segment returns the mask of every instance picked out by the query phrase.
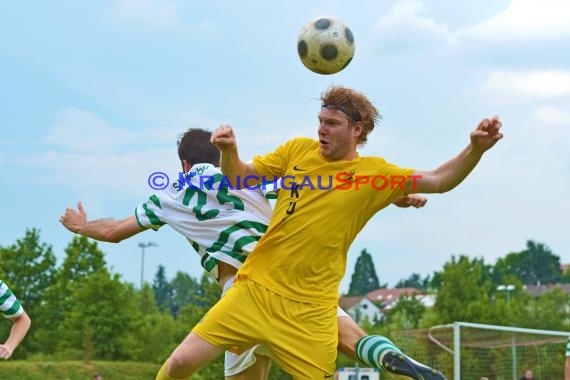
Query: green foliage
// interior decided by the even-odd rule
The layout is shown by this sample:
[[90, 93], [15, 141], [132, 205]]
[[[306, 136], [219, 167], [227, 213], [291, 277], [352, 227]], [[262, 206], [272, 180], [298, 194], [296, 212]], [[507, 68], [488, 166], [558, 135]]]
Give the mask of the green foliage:
[[528, 318], [517, 320], [517, 325], [523, 327], [535, 328], [539, 329], [565, 331], [570, 328], [569, 315], [567, 308], [570, 303], [570, 294], [564, 292], [556, 288], [546, 292], [540, 297], [533, 299], [531, 303], [527, 307], [529, 314]]
[[[0, 278], [7, 284], [17, 297], [28, 314], [33, 316], [38, 313], [47, 288], [53, 283], [56, 260], [51, 246], [40, 242], [39, 229], [25, 230], [25, 236], [9, 247], [0, 247]], [[35, 338], [37, 330], [33, 328], [28, 334], [28, 338], [23, 342], [15, 353], [13, 358], [21, 358], [38, 349]], [[11, 326], [3, 323], [0, 329], [2, 337], [6, 336]]]
[[[83, 282], [87, 277], [101, 272], [107, 279], [110, 275], [107, 270], [103, 252], [98, 249], [97, 243], [82, 236], [75, 236], [65, 249], [66, 255], [63, 263], [53, 274], [54, 281], [45, 291], [45, 295], [39, 304], [37, 313], [33, 314], [34, 326], [51, 326], [50, 328], [36, 329], [37, 333], [36, 340], [46, 353], [52, 354], [58, 349], [63, 349], [62, 344], [66, 347], [70, 345], [60, 339], [62, 334], [69, 334], [64, 329], [63, 325], [67, 318], [75, 313], [78, 305], [74, 296], [82, 295], [78, 292], [85, 287]], [[89, 334], [86, 327], [81, 327], [78, 334]], [[101, 299], [91, 299], [95, 306]], [[83, 346], [74, 346], [75, 350]], [[105, 294], [99, 295], [104, 298]]]
[[171, 284], [167, 281], [165, 268], [163, 265], [159, 265], [157, 272], [153, 281], [152, 287], [154, 291], [154, 295], [156, 303], [160, 311], [171, 311], [172, 307], [172, 288]]
[[[13, 245], [0, 248], [0, 276], [19, 297], [33, 320], [32, 330], [15, 354], [15, 359], [27, 357], [33, 361], [12, 361], [0, 363], [1, 379], [89, 379], [95, 370], [102, 372], [106, 380], [153, 378], [160, 365], [200, 319], [220, 297], [219, 285], [206, 275], [196, 279], [179, 271], [170, 282], [162, 265], [158, 270], [152, 286], [147, 284], [141, 289], [136, 289], [108, 271], [104, 255], [96, 243], [83, 237], [74, 236], [65, 250], [66, 256], [61, 266], [57, 269], [51, 247], [40, 241], [39, 231], [31, 229]], [[405, 297], [399, 301], [383, 323], [372, 324], [364, 320], [362, 326], [368, 333], [388, 336], [413, 356], [426, 354], [429, 344], [406, 339], [412, 329], [460, 321], [566, 331], [570, 329], [570, 316], [566, 306], [570, 304], [570, 295], [558, 290], [549, 291], [537, 298], [524, 291], [523, 281], [542, 282], [563, 278], [557, 272], [560, 260], [542, 244], [529, 241], [526, 250], [500, 258], [495, 266], [488, 265], [481, 259], [465, 256], [454, 257], [429, 279], [414, 273], [397, 285], [437, 291], [436, 307], [427, 309], [416, 299]], [[357, 261], [348, 294], [365, 294], [380, 287], [371, 255], [363, 250]], [[223, 377], [223, 357], [196, 373], [195, 379], [218, 379]], [[451, 365], [449, 355], [440, 349], [429, 353], [429, 360], [440, 365]], [[273, 364], [268, 380], [292, 378]], [[139, 364], [98, 362], [102, 360], [134, 360], [153, 364]], [[465, 365], [477, 368], [483, 364], [475, 357], [464, 359]], [[339, 355], [338, 366], [354, 366], [352, 359]], [[496, 290], [498, 284], [513, 284], [515, 289], [508, 292]], [[0, 338], [8, 335], [11, 323], [1, 323]], [[60, 360], [73, 358], [82, 362], [49, 362], [46, 358]]]
[[373, 290], [380, 288], [380, 286], [376, 271], [371, 255], [364, 248], [356, 261], [354, 272], [352, 276], [347, 296], [353, 296], [364, 295]]
[[17, 361], [0, 362], [0, 371], [2, 380], [81, 380], [92, 379], [95, 372], [99, 372], [103, 376], [105, 380], [131, 380], [154, 379], [161, 365], [151, 363], [113, 362], [104, 362], [98, 361], [90, 363], [86, 363], [78, 361], [54, 361], [50, 360], [34, 361]]
[[422, 318], [426, 308], [418, 299], [412, 296], [405, 296], [400, 298], [392, 310], [386, 315], [386, 323], [390, 323], [400, 328], [404, 329], [417, 328]]
[[107, 271], [106, 264], [104, 258], [104, 254], [98, 247], [98, 243], [83, 236], [74, 236], [72, 240], [65, 250], [66, 256], [62, 266], [57, 272], [57, 280], [61, 282], [63, 281], [67, 282], [67, 285], [73, 286], [73, 283], [79, 282], [88, 275], [101, 271]]
[[[172, 312], [175, 317], [177, 316], [181, 308], [194, 302], [196, 295], [201, 294], [200, 285], [195, 278], [192, 277], [185, 273], [178, 271], [170, 283], [172, 291]], [[219, 289], [216, 289], [214, 293], [219, 294]]]
[[499, 258], [495, 266], [495, 273], [494, 275], [496, 283], [505, 283], [504, 278], [512, 274], [521, 280], [523, 284], [549, 284], [558, 282], [562, 277], [560, 258], [556, 255], [552, 253], [550, 249], [543, 244], [528, 240], [526, 249], [522, 251], [514, 253], [510, 253], [503, 258]]
[[[130, 348], [125, 341], [134, 321], [131, 316], [136, 309], [131, 296], [124, 285], [119, 279], [118, 275], [111, 277], [108, 272], [101, 271], [87, 276], [72, 289], [71, 297], [74, 301], [74, 307], [69, 310], [57, 328], [59, 339], [58, 349], [82, 348], [85, 354], [83, 359], [88, 361], [94, 359], [116, 359], [121, 360], [130, 359]], [[87, 349], [91, 350], [91, 356]]]
[[395, 288], [414, 288], [425, 291], [428, 290], [428, 286], [430, 282], [429, 276], [426, 276], [423, 280], [420, 275], [415, 272], [406, 279], [400, 280], [395, 286]]
[[451, 323], [455, 321], [474, 322], [482, 323], [489, 320], [489, 296], [491, 288], [490, 271], [490, 267], [486, 265], [482, 259], [472, 259], [463, 255], [458, 258], [454, 256], [451, 261], [445, 264], [441, 275], [442, 283], [441, 287], [438, 292], [435, 307], [439, 320], [443, 323]]

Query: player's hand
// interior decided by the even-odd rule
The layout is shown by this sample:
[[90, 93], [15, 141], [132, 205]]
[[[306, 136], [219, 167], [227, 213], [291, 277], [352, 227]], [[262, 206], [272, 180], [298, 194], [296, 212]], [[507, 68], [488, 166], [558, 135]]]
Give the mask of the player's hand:
[[497, 141], [503, 138], [503, 134], [499, 132], [502, 124], [498, 116], [494, 116], [490, 119], [483, 119], [479, 124], [477, 128], [471, 133], [470, 137], [471, 143], [474, 148], [482, 153], [486, 151], [495, 145]]
[[8, 359], [10, 358], [12, 354], [12, 350], [10, 350], [7, 346], [3, 345], [0, 344], [0, 358], [3, 359]]
[[87, 216], [85, 212], [81, 202], [78, 202], [78, 210], [67, 208], [65, 212], [58, 220], [70, 231], [75, 233], [79, 233], [87, 224]]
[[416, 194], [411, 194], [400, 198], [392, 203], [398, 207], [407, 208], [411, 206], [416, 208], [420, 208], [424, 206], [427, 202], [427, 198], [423, 196]]
[[220, 125], [214, 132], [211, 137], [211, 143], [215, 145], [221, 152], [225, 150], [236, 146], [236, 140], [233, 129], [230, 125]]

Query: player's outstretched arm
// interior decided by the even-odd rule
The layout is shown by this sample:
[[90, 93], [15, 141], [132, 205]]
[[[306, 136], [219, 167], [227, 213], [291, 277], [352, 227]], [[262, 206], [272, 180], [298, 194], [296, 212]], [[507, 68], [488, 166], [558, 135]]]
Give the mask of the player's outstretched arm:
[[425, 207], [424, 206], [427, 202], [427, 198], [423, 196], [416, 194], [411, 194], [404, 196], [395, 200], [395, 201], [391, 203], [398, 207], [405, 208], [407, 208], [411, 206], [417, 208]]
[[0, 358], [5, 359], [9, 359], [14, 351], [18, 346], [26, 335], [31, 325], [31, 320], [28, 315], [24, 310], [21, 314], [16, 317], [11, 318], [13, 325], [10, 334], [8, 338], [4, 344], [0, 344]]
[[77, 204], [78, 210], [67, 208], [65, 212], [58, 220], [70, 231], [93, 239], [101, 241], [117, 243], [136, 234], [146, 230], [137, 223], [135, 215], [122, 220], [104, 219], [91, 221], [87, 221], [87, 216], [81, 202]]
[[[210, 142], [215, 145], [221, 152], [221, 170], [231, 183], [234, 188], [240, 188], [239, 178], [251, 177], [252, 179], [259, 178], [255, 169], [252, 163], [244, 163], [239, 157], [235, 135], [233, 129], [230, 125], [222, 125], [213, 132]], [[248, 181], [248, 185], [252, 185], [256, 183], [255, 181]]]
[[565, 375], [565, 380], [570, 380], [570, 356], [568, 356], [567, 358], [566, 356], [565, 369], [564, 373]]
[[503, 136], [500, 130], [502, 124], [498, 116], [495, 116], [490, 119], [483, 119], [474, 131], [470, 135], [470, 143], [459, 155], [445, 163], [436, 169], [431, 171], [417, 171], [413, 175], [419, 177], [408, 181], [406, 190], [408, 194], [415, 193], [443, 193], [451, 190], [461, 183], [473, 169], [477, 164], [485, 152], [493, 147]]

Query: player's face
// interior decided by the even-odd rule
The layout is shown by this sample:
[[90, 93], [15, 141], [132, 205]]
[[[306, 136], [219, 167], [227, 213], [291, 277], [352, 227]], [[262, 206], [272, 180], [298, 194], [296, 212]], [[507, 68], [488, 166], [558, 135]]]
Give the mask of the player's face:
[[347, 115], [341, 111], [333, 109], [322, 108], [318, 116], [319, 124], [318, 132], [319, 138], [320, 151], [324, 158], [334, 161], [349, 160], [356, 158], [356, 138], [354, 135], [354, 130]]

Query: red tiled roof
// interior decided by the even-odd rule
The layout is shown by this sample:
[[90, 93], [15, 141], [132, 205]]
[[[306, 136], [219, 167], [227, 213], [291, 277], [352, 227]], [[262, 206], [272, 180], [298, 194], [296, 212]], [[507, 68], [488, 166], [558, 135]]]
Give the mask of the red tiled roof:
[[393, 288], [391, 289], [379, 289], [369, 292], [366, 296], [370, 301], [375, 302], [380, 302], [384, 303], [394, 299], [397, 299], [403, 296], [423, 295], [427, 294], [423, 291], [415, 288]]

